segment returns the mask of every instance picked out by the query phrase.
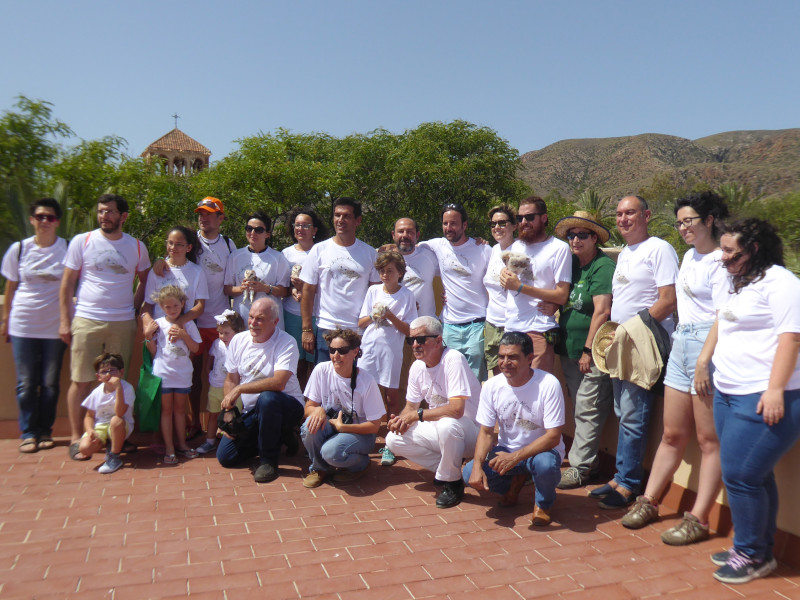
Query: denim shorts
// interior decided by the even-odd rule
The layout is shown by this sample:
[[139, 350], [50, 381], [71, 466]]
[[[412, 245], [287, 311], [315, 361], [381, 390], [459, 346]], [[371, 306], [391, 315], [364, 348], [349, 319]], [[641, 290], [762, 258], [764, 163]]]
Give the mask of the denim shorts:
[[[673, 336], [673, 343], [666, 370], [664, 385], [684, 393], [697, 394], [693, 383], [696, 364], [713, 321], [685, 324], [679, 323]], [[709, 376], [713, 378], [713, 365], [709, 363]]]
[[183, 388], [179, 387], [162, 387], [162, 394], [174, 393], [181, 394], [186, 394], [188, 395], [191, 391], [191, 387], [187, 387]]

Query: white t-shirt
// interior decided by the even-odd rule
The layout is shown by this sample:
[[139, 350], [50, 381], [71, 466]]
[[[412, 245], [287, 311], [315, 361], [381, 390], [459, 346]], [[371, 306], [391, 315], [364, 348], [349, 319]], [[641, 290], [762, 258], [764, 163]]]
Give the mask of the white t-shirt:
[[479, 245], [470, 237], [462, 245], [454, 246], [445, 238], [437, 238], [420, 243], [421, 247], [429, 247], [437, 257], [443, 285], [446, 295], [446, 303], [442, 312], [443, 322], [449, 324], [466, 323], [481, 318], [485, 318], [488, 301], [488, 295], [483, 284], [483, 278], [486, 272], [492, 249], [486, 244]]
[[331, 362], [327, 361], [315, 366], [309, 378], [305, 391], [305, 397], [310, 400], [321, 405], [327, 411], [332, 409], [352, 413], [355, 408], [354, 423], [361, 423], [381, 419], [386, 413], [377, 382], [369, 373], [362, 369], [358, 371], [355, 391], [351, 391], [351, 379], [340, 376], [336, 373]]
[[133, 303], [134, 293], [133, 284], [136, 273], [146, 271], [151, 265], [147, 249], [143, 243], [127, 234], [118, 240], [109, 240], [98, 229], [90, 232], [76, 235], [70, 242], [64, 261], [64, 266], [80, 272], [75, 316], [99, 321], [123, 321], [135, 319]]
[[174, 285], [180, 288], [185, 292], [187, 297], [184, 308], [185, 313], [195, 306], [197, 300], [207, 300], [209, 296], [205, 275], [201, 267], [188, 260], [184, 265], [177, 267], [171, 267], [163, 272], [163, 276], [158, 276], [154, 273], [150, 273], [146, 282], [144, 301], [154, 305], [153, 312], [154, 318], [164, 317], [164, 313], [154, 296], [164, 287], [168, 285]]
[[[173, 324], [167, 321], [166, 317], [161, 317], [154, 320], [158, 325], [158, 329], [155, 335], [156, 346], [156, 353], [153, 359], [153, 374], [162, 378], [162, 388], [191, 388], [192, 382], [193, 367], [190, 352], [185, 341], [180, 339], [173, 342], [169, 341], [167, 333]], [[183, 327], [192, 339], [199, 344], [202, 340], [194, 321], [187, 321]]]
[[499, 328], [504, 328], [506, 321], [506, 313], [507, 291], [500, 285], [500, 273], [505, 266], [501, 258], [502, 251], [500, 245], [497, 244], [492, 247], [492, 252], [486, 273], [483, 279], [483, 283], [487, 291], [489, 300], [488, 302], [486, 318], [489, 323]]
[[729, 276], [721, 261], [722, 251], [718, 249], [708, 254], [698, 254], [695, 248], [690, 248], [686, 253], [682, 261], [676, 286], [678, 317], [680, 323], [699, 323], [713, 321], [716, 317], [716, 310], [727, 302], [731, 285]]
[[[109, 424], [111, 419], [115, 415], [116, 391], [108, 393], [104, 391], [104, 383], [93, 389], [82, 403], [83, 407], [95, 413], [95, 424], [100, 425]], [[123, 418], [127, 425], [127, 429], [130, 434], [133, 430], [134, 426], [133, 410], [135, 398], [135, 391], [132, 385], [123, 379], [121, 383], [123, 390], [123, 398], [127, 408]]]
[[208, 294], [204, 313], [197, 318], [197, 325], [201, 328], [216, 328], [215, 316], [221, 314], [225, 310], [230, 308], [230, 301], [223, 291], [225, 271], [229, 255], [237, 249], [232, 240], [226, 239], [220, 234], [213, 243], [205, 239], [202, 234], [198, 232], [198, 238], [203, 249], [203, 253], [196, 258], [205, 275], [206, 279]]
[[64, 267], [62, 263], [67, 250], [67, 242], [63, 239], [58, 237], [50, 247], [39, 247], [32, 236], [22, 241], [21, 261], [20, 265], [20, 242], [12, 243], [3, 258], [1, 270], [3, 277], [10, 281], [18, 282], [9, 316], [8, 331], [10, 336], [39, 339], [59, 339], [60, 312], [59, 305], [59, 292]]
[[339, 246], [332, 238], [312, 246], [300, 277], [303, 282], [317, 286], [316, 294], [320, 297], [318, 326], [322, 329], [334, 329], [340, 327], [358, 330], [357, 324], [360, 311], [370, 283], [380, 281], [374, 266], [377, 255], [376, 250], [361, 240], [357, 240], [350, 246]]
[[[295, 244], [282, 250], [283, 255], [285, 256], [290, 266], [290, 270], [298, 264], [301, 268], [304, 266], [308, 256], [307, 251], [297, 249]], [[284, 310], [292, 314], [299, 316], [301, 315], [300, 305], [290, 294], [283, 299], [283, 304]], [[318, 316], [319, 310], [320, 294], [316, 293], [314, 301], [313, 316]]]
[[418, 316], [436, 316], [436, 306], [434, 294], [433, 281], [439, 273], [438, 261], [435, 255], [429, 248], [417, 246], [411, 254], [403, 255], [406, 265], [406, 271], [402, 284], [414, 294], [418, 307]]
[[445, 348], [440, 363], [429, 369], [423, 361], [417, 359], [411, 366], [409, 371], [406, 401], [417, 404], [425, 400], [430, 408], [434, 408], [448, 404], [451, 397], [466, 397], [464, 415], [475, 421], [481, 390], [481, 386], [468, 364], [464, 355], [453, 349]]
[[[658, 288], [676, 283], [678, 272], [678, 259], [676, 251], [668, 242], [656, 237], [650, 237], [644, 241], [624, 248], [619, 255], [612, 282], [613, 299], [611, 317], [612, 322], [623, 323], [638, 314], [641, 310], [650, 308], [658, 299]], [[660, 323], [670, 335], [674, 329], [674, 321], [671, 313]]]
[[[403, 358], [403, 345], [405, 336], [386, 319], [377, 322], [371, 322], [364, 331], [361, 348], [363, 355], [359, 362], [360, 367], [371, 374], [383, 387], [398, 389]], [[376, 284], [369, 288], [360, 313], [360, 317], [370, 316], [375, 303], [384, 303], [400, 321], [408, 323], [417, 318], [416, 300], [412, 292], [401, 286], [396, 293], [390, 294], [384, 291], [383, 284]]]
[[227, 354], [227, 348], [223, 341], [218, 338], [212, 344], [209, 350], [209, 356], [214, 359], [213, 365], [209, 373], [209, 386], [213, 387], [222, 388], [224, 384], [227, 374], [225, 369], [225, 365]]
[[[260, 253], [252, 252], [247, 246], [233, 252], [229, 257], [225, 274], [225, 285], [240, 286], [246, 270], [253, 270], [260, 281], [268, 285], [289, 286], [291, 267], [283, 254], [269, 247]], [[249, 300], [243, 304], [243, 294], [239, 294], [233, 298], [233, 309], [241, 315], [245, 323], [247, 323], [251, 304]], [[267, 297], [267, 292], [259, 292], [255, 294], [254, 300]], [[279, 327], [283, 330], [283, 312], [279, 309]], [[273, 298], [281, 309], [282, 305], [280, 298]]]
[[[780, 334], [789, 332], [800, 333], [800, 280], [788, 270], [779, 266], [772, 266], [766, 272], [764, 278], [746, 286], [737, 294], [729, 294], [727, 302], [720, 308], [718, 315], [718, 340], [713, 357], [715, 388], [723, 393], [740, 395], [764, 392], [767, 388]], [[785, 389], [790, 390], [800, 389], [800, 361], [797, 362]]]
[[[499, 375], [488, 380], [481, 391], [480, 404], [476, 420], [480, 425], [493, 428], [497, 422], [499, 426], [498, 444], [514, 451], [521, 449], [545, 434], [545, 430], [563, 426], [565, 422], [564, 400], [561, 385], [556, 377], [544, 371], [536, 369], [528, 383], [518, 387], [512, 387], [505, 376]], [[556, 449], [563, 461], [565, 447], [562, 436]]]
[[[249, 331], [241, 332], [235, 335], [229, 344], [224, 369], [229, 373], [239, 373], [241, 384], [275, 376], [275, 371], [290, 371], [291, 375], [285, 386], [283, 393], [294, 398], [304, 407], [304, 399], [296, 375], [299, 352], [294, 337], [277, 328], [271, 337], [263, 343], [255, 343]], [[241, 395], [244, 411], [251, 411], [255, 406], [260, 393], [247, 393]]]
[[[522, 284], [545, 289], [556, 289], [558, 282], [570, 283], [572, 274], [572, 260], [569, 246], [562, 241], [551, 236], [543, 242], [529, 244], [520, 240], [515, 241], [508, 250], [525, 254], [530, 258], [530, 271], [526, 270], [519, 276]], [[505, 330], [509, 331], [542, 333], [558, 327], [555, 316], [545, 316], [539, 310], [540, 300], [524, 294], [513, 291], [507, 295]]]

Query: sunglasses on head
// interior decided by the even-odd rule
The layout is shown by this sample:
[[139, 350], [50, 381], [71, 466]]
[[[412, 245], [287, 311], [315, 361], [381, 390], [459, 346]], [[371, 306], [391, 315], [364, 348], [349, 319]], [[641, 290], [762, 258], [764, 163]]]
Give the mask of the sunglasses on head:
[[51, 214], [40, 214], [42, 213], [33, 215], [34, 219], [40, 222], [54, 222], [58, 220], [58, 216]]
[[209, 208], [215, 211], [220, 211], [219, 205], [213, 201], [207, 200], [203, 200], [197, 203], [197, 208]]
[[529, 213], [531, 214], [519, 215], [516, 216], [517, 223], [521, 223], [524, 221], [533, 222], [537, 216], [541, 216], [547, 213]]
[[266, 228], [262, 226], [258, 226], [254, 227], [246, 224], [245, 229], [246, 233], [249, 233], [254, 232], [258, 234], [262, 234], [266, 232]]
[[435, 335], [419, 335], [417, 336], [408, 336], [405, 338], [407, 345], [413, 345], [414, 341], [419, 345], [423, 345], [426, 341], [427, 338], [435, 338], [439, 336]]
[[343, 346], [341, 347], [329, 347], [329, 354], [333, 355], [337, 353], [343, 356], [355, 348], [351, 346]]
[[568, 232], [566, 236], [568, 240], [572, 240], [576, 238], [580, 240], [585, 240], [589, 238], [591, 234], [587, 232]]

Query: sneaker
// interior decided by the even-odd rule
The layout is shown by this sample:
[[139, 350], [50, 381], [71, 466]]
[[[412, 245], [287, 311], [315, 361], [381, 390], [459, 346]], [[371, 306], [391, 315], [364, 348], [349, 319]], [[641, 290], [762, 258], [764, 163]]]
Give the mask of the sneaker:
[[460, 504], [464, 496], [464, 483], [462, 479], [445, 482], [441, 492], [436, 500], [436, 506], [439, 508], [450, 508]]
[[270, 482], [274, 480], [278, 477], [278, 473], [276, 468], [269, 464], [265, 463], [259, 466], [254, 473], [254, 481], [257, 483], [265, 483]]
[[216, 447], [216, 440], [207, 440], [203, 444], [196, 448], [197, 453], [201, 454], [205, 454], [213, 451]]
[[705, 540], [709, 538], [709, 532], [708, 525], [701, 524], [697, 518], [689, 512], [685, 512], [683, 518], [679, 524], [665, 531], [661, 535], [662, 541], [666, 544], [676, 546], [681, 546], [690, 544]]
[[[717, 566], [724, 566], [734, 552], [734, 548], [729, 548], [731, 549], [725, 551], [719, 552], [712, 554], [710, 558], [711, 562]], [[766, 561], [769, 563], [774, 563], [774, 568], [778, 567], [777, 566], [777, 562], [771, 552], [766, 555]]]
[[624, 496], [617, 490], [612, 490], [606, 497], [597, 504], [602, 509], [612, 510], [615, 509], [626, 508], [635, 501], [636, 497], [632, 494], [628, 496]]
[[645, 496], [639, 496], [633, 505], [623, 517], [621, 522], [624, 527], [631, 529], [639, 529], [643, 527], [648, 523], [654, 521], [658, 518], [658, 507], [650, 502]]
[[118, 470], [123, 466], [123, 462], [119, 455], [120, 454], [109, 453], [104, 464], [100, 466], [98, 472], [102, 474], [109, 474], [114, 472]]
[[304, 478], [303, 482], [303, 486], [310, 489], [318, 487], [327, 479], [328, 473], [324, 471], [310, 471], [308, 475]]
[[557, 485], [557, 489], [573, 489], [581, 487], [585, 484], [588, 477], [582, 477], [579, 471], [576, 467], [569, 467], [562, 473], [560, 481]]
[[379, 452], [381, 456], [380, 465], [383, 466], [392, 466], [397, 461], [395, 456], [388, 447], [384, 446]]
[[722, 582], [732, 584], [742, 584], [767, 575], [777, 568], [777, 563], [773, 557], [771, 560], [766, 559], [758, 560], [741, 553], [734, 548], [728, 551], [728, 561], [713, 574], [714, 578]]

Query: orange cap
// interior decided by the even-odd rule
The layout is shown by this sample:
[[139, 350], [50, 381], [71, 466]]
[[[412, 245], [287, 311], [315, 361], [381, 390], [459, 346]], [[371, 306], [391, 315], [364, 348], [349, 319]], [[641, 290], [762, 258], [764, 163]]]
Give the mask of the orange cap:
[[196, 213], [202, 211], [214, 213], [218, 212], [220, 213], [224, 213], [224, 210], [222, 202], [219, 199], [209, 196], [200, 201], [197, 205], [197, 207], [194, 212]]

